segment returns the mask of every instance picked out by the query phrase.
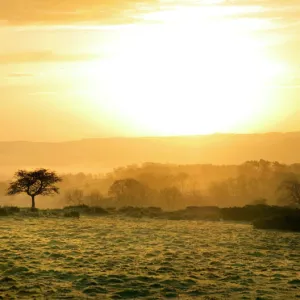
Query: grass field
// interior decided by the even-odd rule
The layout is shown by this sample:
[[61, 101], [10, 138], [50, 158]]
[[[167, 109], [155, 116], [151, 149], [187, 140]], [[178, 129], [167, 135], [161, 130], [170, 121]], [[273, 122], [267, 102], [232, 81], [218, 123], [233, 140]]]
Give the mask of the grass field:
[[190, 299], [293, 299], [300, 298], [300, 233], [295, 233], [254, 230], [251, 225], [217, 222], [180, 221], [135, 219], [112, 217], [83, 217], [79, 219], [48, 218], [4, 218], [0, 219], [0, 299], [56, 299], [163, 299], [167, 298]]

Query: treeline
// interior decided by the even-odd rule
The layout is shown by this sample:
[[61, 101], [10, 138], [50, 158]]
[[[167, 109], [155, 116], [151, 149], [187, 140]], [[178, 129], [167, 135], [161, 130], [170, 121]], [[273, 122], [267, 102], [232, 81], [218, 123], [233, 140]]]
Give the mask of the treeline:
[[66, 203], [94, 205], [98, 204], [105, 207], [110, 206], [158, 206], [168, 210], [182, 209], [188, 206], [241, 206], [252, 204], [289, 205], [298, 202], [288, 182], [299, 183], [300, 173], [300, 164], [288, 165], [262, 160], [259, 161], [250, 161], [238, 166], [188, 165], [178, 165], [147, 163], [140, 165], [133, 165], [117, 169], [110, 173], [103, 176], [87, 176], [83, 174], [69, 175], [63, 180], [64, 184], [72, 184], [74, 188], [67, 189], [65, 196]]
[[[300, 190], [299, 186], [300, 170], [300, 164], [285, 165], [278, 162], [271, 162], [264, 160], [258, 161], [249, 161], [237, 166], [231, 165], [182, 165], [147, 163], [118, 168], [109, 173], [96, 175], [80, 173], [76, 174], [66, 174], [62, 176], [63, 181], [59, 184], [61, 195], [43, 202], [52, 207], [62, 207], [68, 205], [80, 205], [85, 204], [91, 206], [112, 207], [136, 206], [145, 207], [153, 206], [162, 208], [167, 211], [183, 209], [189, 206], [217, 206], [221, 207], [242, 206], [253, 204], [286, 205], [300, 204]], [[0, 192], [4, 195], [8, 185], [3, 181], [0, 185]], [[11, 202], [21, 199], [18, 195]]]

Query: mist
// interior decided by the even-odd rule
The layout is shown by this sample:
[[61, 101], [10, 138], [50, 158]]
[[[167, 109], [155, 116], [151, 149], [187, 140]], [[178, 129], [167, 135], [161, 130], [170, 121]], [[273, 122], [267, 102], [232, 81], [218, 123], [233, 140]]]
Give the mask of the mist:
[[119, 299], [154, 300], [178, 299], [183, 300], [265, 300], [300, 299], [300, 111], [299, 106], [300, 84], [300, 0], [230, 0], [39, 0], [0, 0], [0, 300], [62, 299], [89, 300]]
[[[76, 173], [62, 173], [62, 183], [59, 184], [60, 194], [53, 197], [40, 198], [39, 203], [39, 208], [61, 208], [68, 205], [87, 205], [105, 207], [124, 207], [128, 206], [149, 207], [159, 207], [169, 211], [181, 209], [191, 206], [215, 206], [222, 207], [243, 206], [253, 204], [282, 205], [287, 204], [289, 199], [284, 199], [284, 195], [279, 189], [280, 185], [287, 180], [298, 180], [300, 176], [300, 164], [294, 164], [290, 165], [262, 160], [257, 161], [248, 161], [240, 165], [187, 164], [183, 165], [156, 163], [147, 163], [130, 165], [113, 169], [109, 172], [96, 174], [80, 172]], [[0, 191], [2, 195], [0, 199], [2, 205], [30, 206], [27, 195], [9, 197], [4, 195], [9, 181], [1, 181], [0, 186]], [[116, 182], [124, 185], [133, 180], [133, 187], [129, 189], [128, 195], [115, 195], [112, 191]]]

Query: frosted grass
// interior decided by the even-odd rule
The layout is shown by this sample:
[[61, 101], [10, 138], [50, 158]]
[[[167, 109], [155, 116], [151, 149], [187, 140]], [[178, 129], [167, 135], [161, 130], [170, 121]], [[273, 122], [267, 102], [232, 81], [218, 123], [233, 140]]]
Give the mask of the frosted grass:
[[180, 221], [131, 219], [110, 217], [100, 218], [83, 217], [79, 220], [53, 219], [0, 219], [0, 299], [56, 299], [164, 299], [168, 298], [189, 299], [293, 299], [300, 298], [300, 234], [283, 232], [254, 230], [250, 225], [215, 222]]

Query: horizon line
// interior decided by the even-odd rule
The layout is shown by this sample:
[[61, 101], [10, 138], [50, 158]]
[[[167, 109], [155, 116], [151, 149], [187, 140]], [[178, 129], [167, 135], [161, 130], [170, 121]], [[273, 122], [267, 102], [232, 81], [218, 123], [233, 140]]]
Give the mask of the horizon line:
[[296, 131], [278, 131], [260, 132], [238, 133], [230, 132], [226, 133], [222, 132], [218, 132], [206, 134], [201, 134], [179, 135], [173, 135], [141, 136], [107, 136], [91, 137], [66, 140], [37, 141], [38, 140], [0, 140], [0, 143], [46, 143], [44, 144], [51, 143], [69, 143], [82, 141], [93, 140], [103, 140], [130, 139], [159, 139], [182, 138], [200, 137], [219, 136], [236, 136], [255, 135], [286, 134], [300, 134], [300, 130]]

